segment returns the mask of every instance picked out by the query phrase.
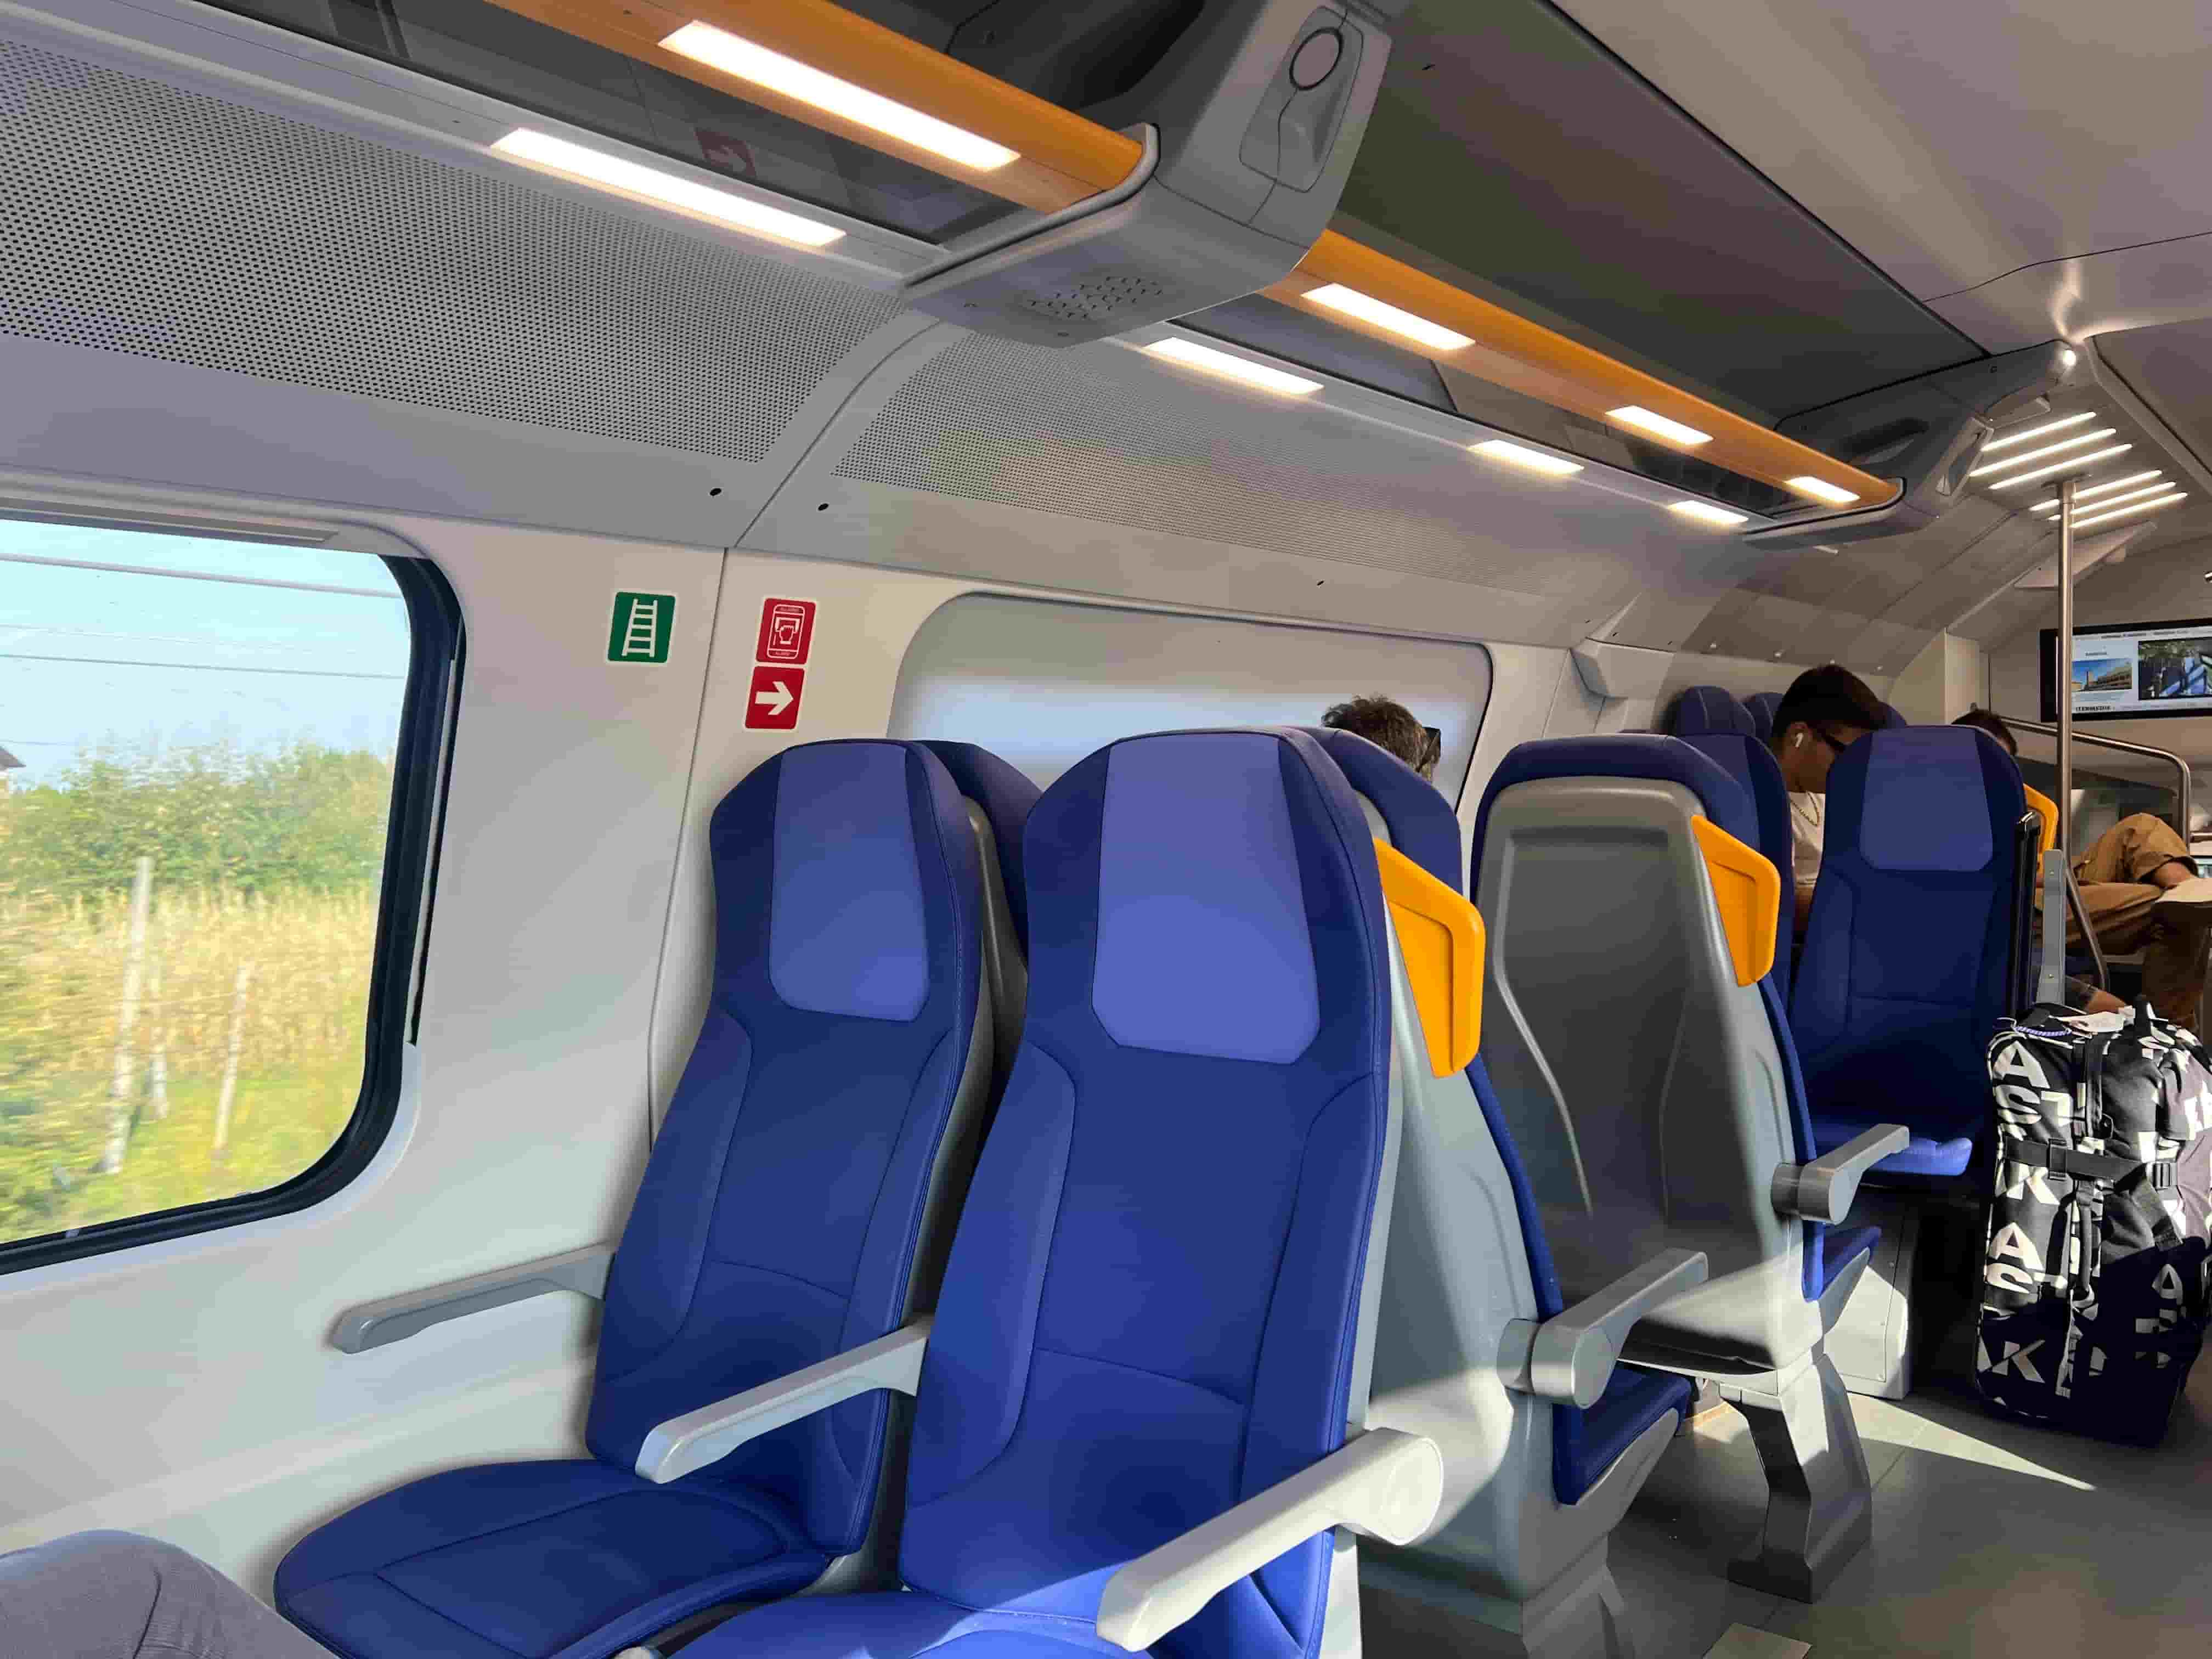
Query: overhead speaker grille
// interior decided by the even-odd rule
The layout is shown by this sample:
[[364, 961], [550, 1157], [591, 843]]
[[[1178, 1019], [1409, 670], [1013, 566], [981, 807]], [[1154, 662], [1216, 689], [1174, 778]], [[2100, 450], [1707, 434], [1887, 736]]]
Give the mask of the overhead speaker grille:
[[805, 399], [841, 357], [900, 309], [895, 299], [572, 200], [517, 175], [498, 178], [12, 41], [0, 40], [0, 332], [750, 462], [761, 461]]
[[1085, 367], [1110, 345], [1060, 351], [1005, 339], [973, 335], [932, 359], [872, 419], [836, 470], [839, 477], [1084, 517], [1120, 526], [1462, 582], [1542, 598], [1577, 599], [1607, 575], [1596, 562], [1537, 559], [1481, 538], [1468, 466], [1457, 453], [1286, 410], [1262, 418], [1231, 419], [1214, 397], [1158, 375], [1139, 392], [1117, 376]]

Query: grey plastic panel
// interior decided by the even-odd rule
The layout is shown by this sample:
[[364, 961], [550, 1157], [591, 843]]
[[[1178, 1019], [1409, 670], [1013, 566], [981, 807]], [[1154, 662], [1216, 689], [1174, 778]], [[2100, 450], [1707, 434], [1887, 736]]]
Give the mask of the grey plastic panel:
[[1776, 1170], [1796, 1160], [1795, 1134], [1774, 1039], [1758, 988], [1737, 986], [1707, 872], [1690, 825], [1701, 810], [1684, 787], [1647, 780], [1592, 778], [1536, 781], [1508, 790], [1493, 804], [1479, 889], [1491, 953], [1485, 1057], [1538, 1199], [1565, 1291], [1571, 1301], [1670, 1248], [1705, 1252], [1712, 1276], [1639, 1327], [1631, 1356], [1716, 1375], [1766, 1372], [1802, 1355], [1820, 1336], [1818, 1312], [1802, 1296], [1802, 1225], [1775, 1212], [1771, 1194]]

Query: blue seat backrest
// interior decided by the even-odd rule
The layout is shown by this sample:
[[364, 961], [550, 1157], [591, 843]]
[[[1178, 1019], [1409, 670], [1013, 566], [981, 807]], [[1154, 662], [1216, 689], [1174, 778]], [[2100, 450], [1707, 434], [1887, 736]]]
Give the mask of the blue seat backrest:
[[1790, 993], [1790, 952], [1793, 928], [1794, 845], [1788, 794], [1779, 768], [1751, 710], [1717, 687], [1692, 687], [1685, 692], [1676, 711], [1674, 734], [1719, 764], [1747, 793], [1753, 808], [1757, 833], [1749, 842], [1775, 865], [1781, 879], [1781, 908], [1778, 921], [1778, 946], [1771, 978], [1786, 1007]]
[[1771, 743], [1774, 714], [1781, 702], [1783, 694], [1772, 691], [1756, 693], [1742, 701], [1753, 722], [1753, 735], [1762, 743]]
[[1684, 738], [1723, 732], [1755, 736], [1755, 721], [1747, 707], [1723, 688], [1710, 686], [1692, 686], [1682, 692], [1673, 708], [1668, 730], [1672, 735]]
[[1304, 728], [1334, 762], [1355, 792], [1372, 803], [1382, 817], [1394, 848], [1456, 891], [1460, 884], [1463, 842], [1455, 812], [1434, 787], [1389, 751], [1357, 734], [1328, 728]]
[[921, 740], [921, 744], [946, 768], [959, 793], [981, 808], [991, 830], [1008, 908], [1017, 939], [1027, 951], [1027, 897], [1023, 855], [1023, 836], [1028, 816], [1042, 793], [1032, 781], [995, 754], [975, 744], [948, 740]]
[[2017, 769], [1999, 744], [1978, 728], [1948, 726], [1875, 732], [1845, 748], [1829, 772], [1820, 880], [1809, 919], [1790, 1010], [1814, 1115], [1893, 1121], [1938, 1139], [1977, 1135], [1989, 1117], [1984, 1050], [1997, 1019], [2011, 1011], [2007, 977], [2017, 918], [2021, 821], [2027, 810]]
[[1894, 707], [1885, 702], [1881, 706], [1886, 719], [1887, 729], [1905, 729], [1911, 724]]
[[[651, 1157], [611, 1268], [586, 1438], [595, 1456], [626, 1468], [656, 1423], [882, 1336], [904, 1320], [926, 1200], [969, 1055], [978, 992], [979, 866], [975, 836], [945, 767], [918, 744], [874, 740], [799, 744], [769, 760], [724, 797], [709, 826], [717, 921], [710, 1006]], [[878, 1484], [890, 1396], [878, 1392], [839, 1406], [759, 1438], [691, 1480], [763, 1491], [787, 1504], [818, 1547], [836, 1556], [865, 1539]]]
[[[1053, 783], [1029, 821], [1030, 995], [1023, 1043], [957, 1231], [916, 1403], [901, 1569], [908, 1585], [963, 1604], [1092, 1620], [1105, 1580], [1119, 1567], [1340, 1446], [1352, 1403], [1356, 1334], [1390, 1121], [1386, 923], [1370, 830], [1355, 799], [1314, 739], [1289, 730], [1188, 732], [1125, 739], [1089, 757]], [[1296, 1659], [1318, 1641], [1331, 1555], [1326, 1535], [1297, 1546], [1219, 1597], [1152, 1651], [1167, 1659]]]

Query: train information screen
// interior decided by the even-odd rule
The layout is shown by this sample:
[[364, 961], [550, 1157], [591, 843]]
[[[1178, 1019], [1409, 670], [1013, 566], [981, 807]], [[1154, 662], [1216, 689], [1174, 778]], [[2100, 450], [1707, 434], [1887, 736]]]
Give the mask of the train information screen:
[[2076, 719], [2127, 718], [2212, 714], [2212, 618], [2141, 624], [2104, 625], [2075, 630], [2070, 663], [2057, 663], [2057, 630], [2042, 629], [2042, 717], [2047, 721], [2057, 718], [2057, 688], [2062, 674]]

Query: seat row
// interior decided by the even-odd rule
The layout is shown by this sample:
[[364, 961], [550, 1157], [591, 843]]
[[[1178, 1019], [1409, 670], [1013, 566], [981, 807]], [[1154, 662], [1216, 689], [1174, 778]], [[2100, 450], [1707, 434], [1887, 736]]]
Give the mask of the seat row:
[[1867, 1241], [1837, 1231], [1859, 1176], [1902, 1133], [1879, 1128], [1817, 1157], [1771, 975], [1778, 881], [1743, 791], [1717, 765], [1673, 739], [1621, 738], [1523, 744], [1492, 781], [1475, 835], [1476, 906], [1462, 895], [1460, 826], [1440, 796], [1385, 752], [1346, 733], [1283, 729], [1166, 732], [1111, 744], [1039, 793], [1008, 766], [971, 745], [866, 740], [793, 746], [740, 782], [713, 815], [716, 931], [711, 1003], [619, 1243], [351, 1310], [333, 1340], [356, 1352], [548, 1289], [605, 1300], [583, 1459], [474, 1466], [429, 1475], [360, 1504], [301, 1539], [277, 1571], [279, 1609], [350, 1659], [613, 1659], [690, 1638], [696, 1659], [898, 1659], [927, 1651], [998, 1659], [1141, 1651], [1187, 1659], [1275, 1659], [1384, 1651], [1626, 1656], [1634, 1646], [1605, 1544], [1708, 1376], [1748, 1416], [1772, 1486], [1765, 1530], [1736, 1576], [1801, 1597], [1817, 1594], [1868, 1537], [1867, 1469], [1823, 1337], [1867, 1258]]

